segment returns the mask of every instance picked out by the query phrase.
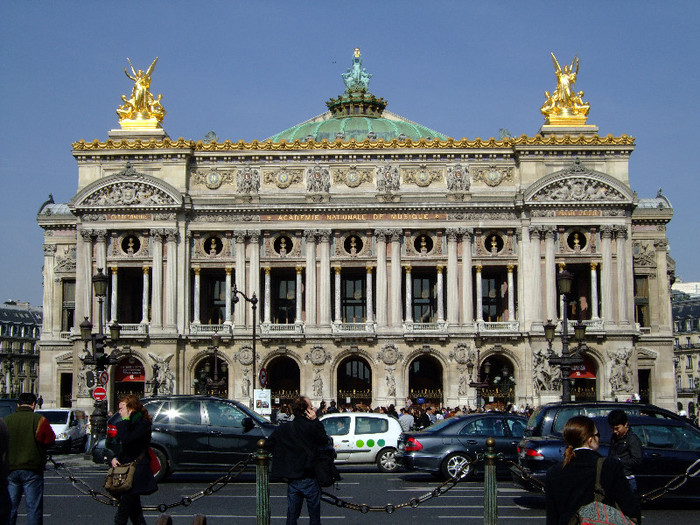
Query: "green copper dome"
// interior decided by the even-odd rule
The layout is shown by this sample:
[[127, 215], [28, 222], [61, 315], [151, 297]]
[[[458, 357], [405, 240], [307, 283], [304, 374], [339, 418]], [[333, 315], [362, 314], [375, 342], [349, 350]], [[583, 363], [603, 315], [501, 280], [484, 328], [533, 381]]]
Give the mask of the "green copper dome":
[[305, 141], [311, 140], [319, 142], [325, 139], [331, 142], [339, 139], [345, 142], [352, 140], [363, 141], [368, 138], [372, 141], [380, 139], [385, 141], [409, 139], [416, 141], [422, 138], [446, 140], [446, 136], [422, 125], [417, 124], [385, 110], [387, 102], [382, 98], [377, 98], [369, 92], [368, 87], [371, 76], [362, 65], [360, 50], [355, 48], [352, 67], [342, 75], [346, 85], [345, 93], [337, 98], [329, 100], [326, 104], [330, 111], [285, 130], [269, 138], [274, 142], [286, 141], [291, 142], [296, 140]]

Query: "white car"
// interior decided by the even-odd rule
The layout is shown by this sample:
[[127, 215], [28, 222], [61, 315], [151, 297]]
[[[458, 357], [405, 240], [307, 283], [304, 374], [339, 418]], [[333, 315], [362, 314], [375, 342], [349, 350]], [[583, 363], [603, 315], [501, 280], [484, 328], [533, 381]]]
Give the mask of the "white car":
[[400, 425], [396, 419], [385, 414], [351, 412], [353, 413], [336, 413], [324, 415], [321, 419], [328, 435], [332, 437], [337, 455], [336, 463], [343, 464], [360, 464], [375, 463], [381, 472], [394, 472], [399, 468], [395, 460], [398, 439], [402, 431]]
[[84, 451], [87, 440], [87, 416], [84, 411], [76, 409], [62, 408], [36, 410], [35, 412], [45, 417], [48, 421], [56, 436], [55, 444], [52, 449], [68, 453], [73, 450], [80, 452]]

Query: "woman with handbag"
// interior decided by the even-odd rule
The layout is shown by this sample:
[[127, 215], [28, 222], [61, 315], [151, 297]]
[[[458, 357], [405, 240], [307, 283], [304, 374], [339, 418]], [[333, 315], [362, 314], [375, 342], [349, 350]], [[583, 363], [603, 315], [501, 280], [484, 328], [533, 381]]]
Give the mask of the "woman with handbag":
[[[547, 471], [545, 487], [547, 516], [547, 525], [565, 525], [571, 523], [578, 523], [577, 516], [581, 507], [596, 501], [596, 489], [601, 489], [602, 503], [612, 506], [616, 506], [628, 517], [635, 519], [638, 524], [641, 519], [641, 509], [624, 475], [622, 464], [614, 458], [604, 458], [598, 452], [600, 435], [593, 420], [585, 416], [575, 416], [568, 420], [561, 433], [567, 446], [565, 451], [563, 464], [554, 465]], [[599, 459], [603, 460], [601, 469], [598, 464]]]
[[135, 462], [135, 470], [131, 488], [117, 496], [119, 503], [114, 522], [115, 525], [126, 525], [129, 519], [135, 525], [146, 525], [143, 513], [140, 496], [154, 493], [158, 488], [151, 470], [148, 450], [150, 445], [152, 418], [137, 396], [129, 394], [121, 398], [118, 405], [118, 410], [122, 419], [115, 423], [117, 430], [117, 437], [116, 442], [119, 450], [111, 450], [110, 464], [114, 468], [128, 463]]

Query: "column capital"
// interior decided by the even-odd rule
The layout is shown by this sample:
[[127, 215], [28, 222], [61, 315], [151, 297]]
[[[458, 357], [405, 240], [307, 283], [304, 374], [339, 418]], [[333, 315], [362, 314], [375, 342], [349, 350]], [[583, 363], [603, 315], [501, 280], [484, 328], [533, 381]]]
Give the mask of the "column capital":
[[84, 230], [80, 230], [80, 235], [82, 238], [84, 242], [92, 242], [93, 233], [92, 230], [86, 229], [82, 229]]
[[93, 230], [93, 234], [97, 237], [98, 242], [105, 242], [107, 238], [108, 234], [106, 229], [96, 229], [98, 230]]
[[377, 240], [384, 242], [386, 242], [387, 238], [391, 236], [390, 230], [386, 228], [381, 228], [379, 229], [375, 229], [374, 231], [374, 235]]
[[233, 231], [232, 235], [234, 236], [237, 244], [244, 244], [246, 240], [247, 234], [248, 233], [244, 230], [236, 230], [238, 231]]
[[371, 274], [374, 268], [372, 264], [368, 263], [366, 266], [366, 272], [369, 274]]
[[666, 251], [668, 247], [669, 243], [667, 239], [662, 239], [660, 240], [655, 240], [654, 243], [654, 247], [658, 250]]
[[540, 240], [542, 236], [543, 232], [541, 227], [537, 226], [533, 226], [535, 227], [530, 227], [529, 232], [530, 239]]
[[260, 235], [261, 235], [260, 231], [254, 230], [252, 230], [247, 232], [248, 236], [250, 239], [251, 243], [255, 244], [259, 243]]
[[336, 275], [340, 275], [341, 271], [341, 267], [340, 265], [337, 265], [333, 266], [334, 271]]
[[110, 268], [111, 273], [116, 274], [118, 273], [118, 266], [114, 265], [113, 264]]
[[478, 264], [474, 266], [476, 267], [475, 268], [478, 273], [482, 273], [481, 272], [483, 268], [483, 265], [479, 264]]
[[543, 229], [544, 235], [545, 240], [550, 239], [555, 239], [557, 230], [556, 227], [552, 226], [545, 226], [541, 228]]
[[307, 242], [315, 242], [319, 234], [318, 230], [312, 229], [307, 229], [303, 231], [303, 235]]
[[330, 239], [333, 233], [332, 230], [317, 230], [317, 237], [320, 241], [322, 243], [330, 243]]
[[617, 239], [626, 239], [628, 236], [628, 231], [626, 226], [620, 226], [615, 229], [615, 231]]
[[150, 271], [150, 266], [148, 265], [144, 265], [142, 268], [144, 275], [148, 275]]
[[567, 264], [563, 262], [559, 262], [558, 264], [557, 262], [558, 269], [559, 267], [559, 272], [563, 271], [565, 269], [566, 265]]
[[412, 268], [410, 264], [407, 264], [403, 265], [403, 267], [408, 275], [409, 272], [410, 274]]
[[515, 267], [516, 266], [512, 264], [508, 264], [507, 267], [507, 269], [508, 273], [512, 273]]
[[591, 270], [595, 270], [598, 267], [599, 263], [599, 262], [594, 261], [590, 263], [590, 266]]
[[601, 238], [611, 238], [614, 231], [615, 231], [615, 227], [607, 225], [604, 225], [600, 227]]
[[438, 274], [442, 273], [444, 268], [444, 266], [442, 265], [436, 265], [436, 270]]
[[403, 230], [401, 229], [390, 229], [388, 230], [387, 230], [392, 242], [400, 241], [403, 235]]
[[50, 255], [48, 256], [55, 255], [55, 254], [57, 250], [57, 245], [55, 244], [43, 244], [43, 250], [45, 255]]
[[164, 229], [164, 234], [168, 243], [177, 242], [179, 238], [179, 235], [176, 229]]
[[[233, 267], [231, 266], [225, 266], [225, 272], [227, 276], [231, 275], [232, 273]], [[269, 270], [269, 268], [266, 268], [266, 270]]]
[[297, 265], [295, 269], [297, 274], [301, 274], [304, 268], [302, 265]]
[[201, 269], [199, 266], [193, 266], [192, 269], [195, 275], [198, 276], [200, 275]]

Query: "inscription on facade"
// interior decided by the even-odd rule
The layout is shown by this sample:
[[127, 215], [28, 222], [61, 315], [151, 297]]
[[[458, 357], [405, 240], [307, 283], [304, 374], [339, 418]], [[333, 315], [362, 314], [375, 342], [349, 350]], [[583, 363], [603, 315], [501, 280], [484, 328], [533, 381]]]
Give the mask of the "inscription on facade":
[[261, 221], [288, 221], [292, 222], [299, 221], [311, 221], [315, 222], [332, 221], [366, 221], [375, 220], [380, 221], [395, 220], [399, 221], [414, 220], [447, 220], [447, 214], [443, 213], [363, 213], [359, 214], [288, 214], [266, 215], [261, 216]]
[[556, 216], [601, 216], [602, 214], [601, 210], [556, 210]]
[[107, 220], [138, 220], [152, 220], [153, 217], [152, 214], [107, 214]]

